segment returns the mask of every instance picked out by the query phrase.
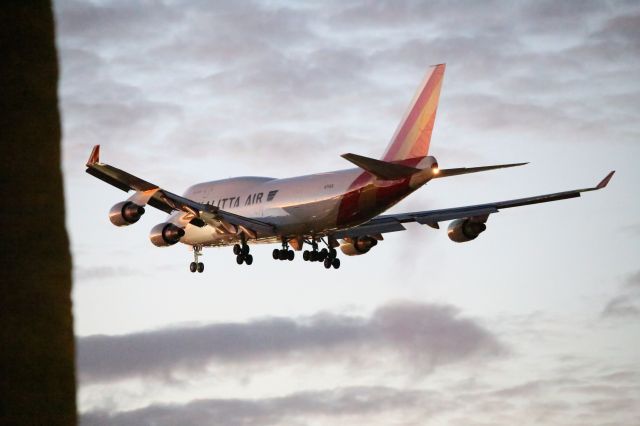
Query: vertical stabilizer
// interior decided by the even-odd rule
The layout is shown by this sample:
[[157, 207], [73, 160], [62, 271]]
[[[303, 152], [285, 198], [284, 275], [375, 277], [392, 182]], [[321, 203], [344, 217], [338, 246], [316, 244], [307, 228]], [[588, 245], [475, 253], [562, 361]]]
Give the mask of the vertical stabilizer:
[[440, 64], [432, 67], [429, 71], [395, 133], [382, 158], [385, 161], [395, 161], [426, 156], [428, 152], [445, 69], [445, 64]]

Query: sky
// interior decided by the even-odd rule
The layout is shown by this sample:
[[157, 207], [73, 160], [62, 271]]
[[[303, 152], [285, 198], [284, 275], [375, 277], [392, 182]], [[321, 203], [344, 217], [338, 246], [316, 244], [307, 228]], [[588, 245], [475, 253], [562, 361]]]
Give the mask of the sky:
[[[640, 424], [640, 173], [640, 3], [633, 1], [397, 1], [85, 1], [54, 1], [61, 72], [60, 91], [67, 221], [74, 264], [74, 307], [81, 420], [82, 425], [314, 425], [337, 424], [406, 425], [627, 425]], [[230, 248], [204, 249], [205, 273], [190, 274], [191, 253], [184, 244], [158, 249], [149, 242], [148, 231], [166, 216], [151, 208], [133, 227], [115, 228], [106, 217], [111, 206], [129, 196], [83, 172], [93, 144], [102, 144], [101, 159], [179, 194], [193, 183], [244, 175], [286, 177], [351, 167], [339, 154], [381, 155], [430, 64], [448, 63], [430, 150], [443, 168], [530, 161], [526, 167], [435, 180], [393, 208], [397, 212], [445, 208], [593, 186], [612, 169], [617, 171], [608, 188], [570, 200], [507, 210], [490, 216], [487, 231], [474, 241], [458, 245], [447, 238], [445, 231], [413, 224], [404, 232], [390, 234], [366, 255], [342, 258], [340, 270], [326, 270], [317, 263], [272, 261], [269, 246], [253, 248], [254, 265], [237, 266]]]

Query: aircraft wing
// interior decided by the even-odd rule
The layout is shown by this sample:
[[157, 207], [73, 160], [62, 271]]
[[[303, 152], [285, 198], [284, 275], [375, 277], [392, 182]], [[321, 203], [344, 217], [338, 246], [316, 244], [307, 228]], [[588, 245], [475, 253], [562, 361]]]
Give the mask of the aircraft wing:
[[435, 228], [439, 228], [439, 222], [465, 218], [480, 218], [483, 223], [489, 215], [498, 212], [502, 209], [561, 200], [578, 197], [584, 192], [598, 190], [606, 187], [615, 172], [611, 171], [607, 176], [594, 187], [566, 191], [511, 200], [460, 207], [435, 210], [383, 215], [377, 217], [359, 226], [339, 231], [332, 234], [336, 238], [351, 238], [374, 235], [405, 230], [403, 223], [414, 222]]
[[141, 198], [148, 204], [160, 210], [170, 214], [174, 211], [184, 211], [188, 220], [193, 225], [201, 227], [208, 223], [218, 227], [221, 226], [233, 233], [237, 232], [238, 228], [255, 238], [255, 232], [274, 232], [275, 226], [271, 224], [231, 213], [209, 204], [203, 204], [178, 195], [161, 188], [156, 185], [115, 167], [99, 162], [99, 155], [100, 145], [95, 145], [86, 165], [86, 172], [99, 179], [126, 192], [133, 190], [141, 194]]

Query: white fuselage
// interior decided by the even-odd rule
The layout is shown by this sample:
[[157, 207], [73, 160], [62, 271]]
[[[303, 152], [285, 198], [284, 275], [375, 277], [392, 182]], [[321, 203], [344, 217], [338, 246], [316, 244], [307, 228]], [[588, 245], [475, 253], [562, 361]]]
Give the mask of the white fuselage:
[[[241, 177], [201, 183], [192, 186], [184, 193], [184, 197], [206, 204], [207, 203], [229, 212], [274, 224], [278, 230], [278, 235], [325, 235], [329, 230], [352, 226], [368, 221], [402, 199], [416, 188], [409, 188], [406, 181], [377, 181], [367, 173], [358, 168], [282, 179], [263, 177]], [[185, 235], [180, 241], [185, 244], [206, 246], [227, 245], [238, 241], [237, 235], [223, 232], [209, 225], [198, 227], [188, 224], [185, 228]], [[278, 238], [274, 235], [260, 234], [256, 241], [271, 242]], [[177, 221], [185, 213], [177, 212], [171, 215], [170, 221]], [[384, 193], [386, 187], [388, 195], [382, 198], [377, 195]]]

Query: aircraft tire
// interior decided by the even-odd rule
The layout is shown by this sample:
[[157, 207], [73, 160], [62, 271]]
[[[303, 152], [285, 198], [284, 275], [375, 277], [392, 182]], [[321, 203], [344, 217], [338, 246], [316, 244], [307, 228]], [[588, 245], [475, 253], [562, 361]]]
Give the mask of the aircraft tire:
[[289, 250], [287, 254], [288, 254], [288, 257], [287, 257], [289, 261], [293, 261], [295, 257], [295, 252], [293, 250]]
[[251, 254], [247, 254], [244, 260], [247, 265], [251, 265], [253, 262], [253, 256]]
[[332, 265], [332, 263], [331, 259], [328, 258], [324, 260], [324, 266], [326, 269], [330, 269]]
[[197, 269], [197, 264], [195, 262], [191, 262], [189, 267], [190, 271], [190, 272], [195, 273]]
[[319, 257], [319, 261], [323, 261], [327, 258], [329, 253], [327, 249], [325, 248], [324, 248], [319, 252], [318, 259]]
[[335, 269], [339, 269], [340, 267], [340, 260], [338, 258], [334, 258], [332, 261], [332, 265], [334, 268]]
[[241, 252], [241, 248], [239, 244], [235, 244], [233, 247], [233, 252], [235, 255], [239, 255]]
[[310, 252], [307, 250], [306, 249], [303, 253], [303, 260], [305, 261], [309, 261], [310, 259]]
[[242, 246], [241, 251], [241, 255], [242, 253], [245, 257], [246, 256], [248, 255], [250, 250], [249, 246], [245, 244], [245, 245]]
[[243, 258], [242, 254], [238, 254], [236, 257], [236, 261], [238, 265], [241, 265], [244, 261], [244, 256]]
[[202, 273], [204, 270], [204, 264], [201, 262], [200, 261], [197, 265], [197, 271], [198, 273]]
[[273, 259], [275, 260], [279, 260], [280, 256], [280, 250], [278, 249], [274, 249], [272, 253]]

